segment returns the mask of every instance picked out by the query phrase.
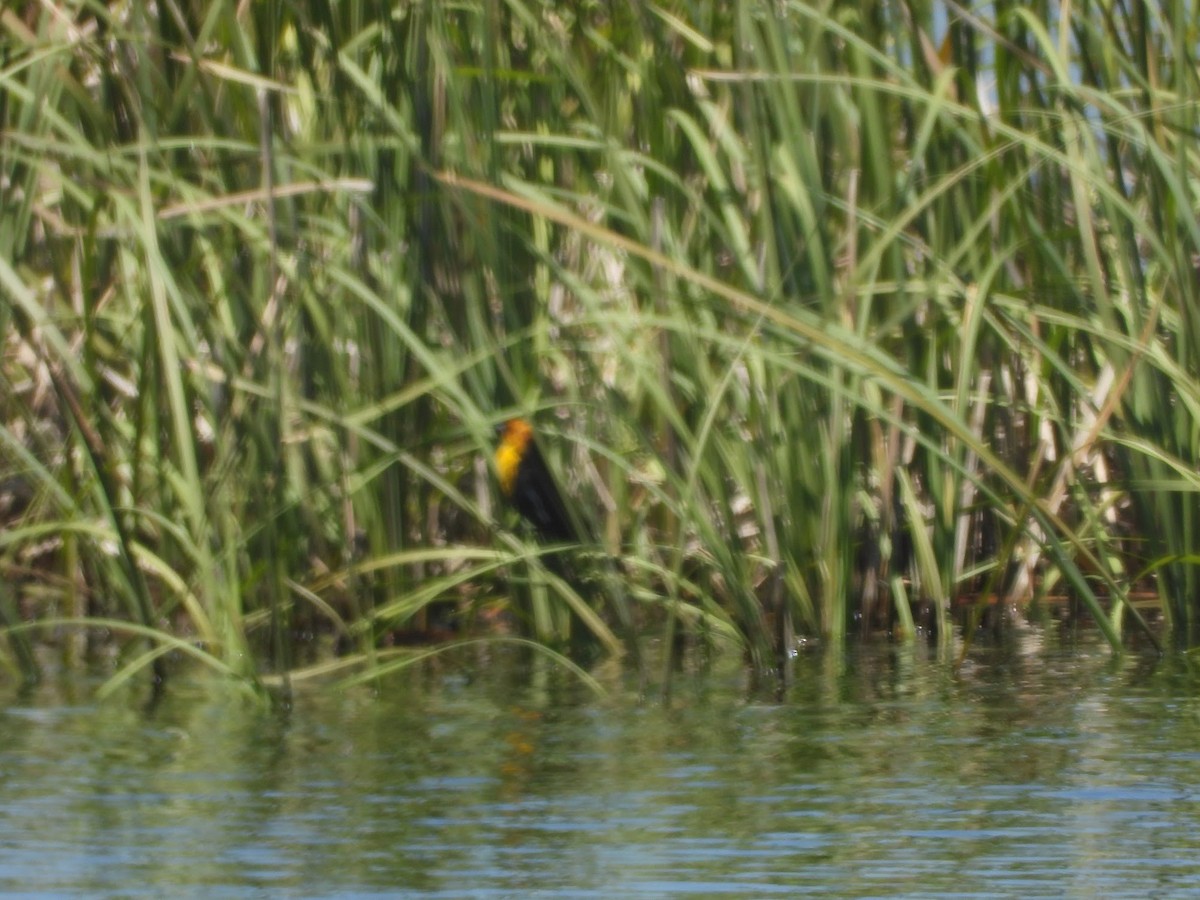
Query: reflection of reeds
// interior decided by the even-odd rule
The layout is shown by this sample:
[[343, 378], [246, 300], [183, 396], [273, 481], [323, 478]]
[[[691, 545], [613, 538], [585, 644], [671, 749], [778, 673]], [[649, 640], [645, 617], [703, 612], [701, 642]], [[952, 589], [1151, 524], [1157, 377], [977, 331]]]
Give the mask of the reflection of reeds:
[[[631, 627], [664, 629], [666, 641], [733, 639], [763, 668], [789, 655], [795, 634], [842, 640], [851, 630], [928, 628], [947, 641], [961, 597], [1001, 597], [1011, 612], [1050, 592], [1070, 592], [1118, 645], [1134, 589], [1156, 588], [1177, 635], [1197, 636], [1198, 264], [1194, 8], [1175, 2], [1158, 18], [1091, 5], [996, 5], [993, 20], [791, 4], [694, 5], [685, 10], [480, 3], [347, 4], [280, 9], [270, 4], [88, 7], [75, 22], [32, 2], [5, 12], [0, 41], [0, 326], [0, 484], [19, 486], [20, 502], [1, 505], [5, 622], [129, 619], [122, 675], [159, 662], [181, 637], [239, 676], [293, 670], [327, 637], [349, 658], [370, 663], [390, 635], [476, 629], [500, 607], [520, 632], [559, 648], [589, 643], [619, 653]], [[574, 560], [584, 591], [546, 569], [529, 538], [493, 507], [487, 462], [490, 425], [516, 410], [537, 420], [548, 458], [597, 536]], [[21, 631], [12, 659], [28, 671], [33, 659]]]

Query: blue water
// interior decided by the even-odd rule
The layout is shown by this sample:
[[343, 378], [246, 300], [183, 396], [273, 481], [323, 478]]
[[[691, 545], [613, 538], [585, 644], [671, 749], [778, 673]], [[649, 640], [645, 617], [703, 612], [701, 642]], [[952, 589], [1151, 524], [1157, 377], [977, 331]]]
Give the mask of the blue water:
[[176, 679], [164, 700], [148, 711], [140, 694], [94, 704], [87, 685], [43, 687], [29, 697], [10, 697], [0, 721], [0, 891], [29, 895], [141, 897], [761, 897], [811, 895], [847, 897], [1200, 897], [1200, 682], [1183, 659], [1113, 658], [1099, 646], [1043, 648], [1033, 640], [1028, 647], [976, 648], [959, 674], [924, 646], [859, 648], [842, 655], [810, 652], [796, 660], [795, 682], [781, 699], [753, 687], [736, 659], [676, 675], [670, 698], [610, 666], [595, 674], [609, 693], [598, 698], [565, 673], [496, 652], [463, 655], [367, 689], [298, 688], [290, 711], [277, 711], [241, 700], [217, 684]]

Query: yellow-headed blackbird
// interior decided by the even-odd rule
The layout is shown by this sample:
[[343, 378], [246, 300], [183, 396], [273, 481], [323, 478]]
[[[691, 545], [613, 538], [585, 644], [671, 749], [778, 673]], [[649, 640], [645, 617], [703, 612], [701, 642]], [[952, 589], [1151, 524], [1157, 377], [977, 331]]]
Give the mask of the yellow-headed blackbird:
[[[542, 540], [547, 542], [580, 543], [580, 532], [568, 512], [556, 484], [537, 446], [532, 426], [525, 419], [513, 418], [498, 426], [496, 430], [499, 440], [495, 454], [495, 462], [502, 494], [535, 529]], [[640, 666], [641, 660], [632, 613], [613, 560], [606, 558], [600, 568], [599, 583], [594, 576], [581, 578], [573, 557], [568, 559], [558, 550], [544, 557], [548, 567], [570, 584], [577, 594], [590, 600], [606, 595], [628, 636], [630, 649]], [[588, 536], [587, 525], [584, 521], [580, 526]]]
[[550, 542], [578, 542], [578, 537], [555, 482], [538, 449], [531, 425], [525, 419], [513, 418], [497, 427], [499, 442], [494, 456], [502, 494], [535, 529], [543, 540]]

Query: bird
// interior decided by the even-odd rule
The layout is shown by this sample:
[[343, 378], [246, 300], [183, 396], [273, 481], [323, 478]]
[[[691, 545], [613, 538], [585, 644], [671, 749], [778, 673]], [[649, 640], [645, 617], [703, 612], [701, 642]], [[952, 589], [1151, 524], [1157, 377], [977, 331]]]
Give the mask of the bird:
[[[582, 522], [583, 532], [568, 512], [555, 480], [539, 450], [532, 425], [523, 418], [511, 418], [495, 427], [498, 440], [494, 460], [502, 495], [534, 529], [542, 542], [591, 545], [595, 542], [587, 522]], [[543, 558], [548, 568], [566, 582], [576, 594], [591, 603], [606, 597], [626, 634], [627, 645], [637, 665], [643, 665], [633, 614], [616, 566], [612, 558], [604, 554], [595, 572], [580, 572], [575, 548], [553, 548]]]
[[524, 418], [511, 418], [497, 426], [498, 442], [495, 453], [495, 464], [502, 495], [534, 529], [543, 541], [551, 543], [579, 543], [579, 536], [556, 484], [538, 448], [532, 425]]

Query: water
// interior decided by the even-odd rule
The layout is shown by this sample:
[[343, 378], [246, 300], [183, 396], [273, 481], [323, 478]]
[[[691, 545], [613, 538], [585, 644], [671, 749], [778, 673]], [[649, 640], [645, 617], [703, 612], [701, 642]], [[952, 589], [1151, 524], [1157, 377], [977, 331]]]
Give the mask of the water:
[[736, 660], [679, 676], [670, 702], [642, 698], [620, 673], [598, 672], [610, 695], [598, 699], [565, 674], [497, 654], [452, 660], [369, 691], [300, 690], [289, 714], [264, 710], [208, 685], [175, 684], [165, 701], [148, 713], [130, 699], [96, 704], [50, 689], [10, 702], [0, 719], [0, 890], [7, 894], [134, 897], [770, 897], [774, 896], [1135, 897], [1200, 896], [1200, 683], [1181, 660], [1112, 659], [1099, 647], [1040, 650], [977, 648], [958, 678], [926, 649], [879, 646], [835, 656], [813, 653], [797, 660], [796, 685], [779, 702], [752, 689]]

